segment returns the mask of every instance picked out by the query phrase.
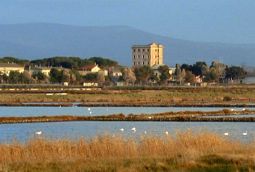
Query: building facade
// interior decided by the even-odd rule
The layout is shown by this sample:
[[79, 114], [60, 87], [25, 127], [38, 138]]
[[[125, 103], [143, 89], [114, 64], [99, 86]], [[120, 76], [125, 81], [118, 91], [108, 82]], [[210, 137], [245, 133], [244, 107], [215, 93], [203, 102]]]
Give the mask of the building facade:
[[49, 67], [31, 67], [29, 70], [30, 73], [32, 74], [36, 74], [40, 72], [44, 74], [45, 76], [49, 77], [51, 69], [53, 68]]
[[19, 65], [14, 63], [0, 63], [0, 75], [4, 75], [4, 74], [8, 76], [9, 76], [9, 75], [11, 71], [15, 71], [21, 73], [25, 72], [24, 71], [24, 66]]
[[132, 63], [133, 67], [150, 66], [158, 65], [162, 65], [163, 63], [163, 45], [154, 43], [152, 43], [148, 45], [136, 45], [132, 46]]

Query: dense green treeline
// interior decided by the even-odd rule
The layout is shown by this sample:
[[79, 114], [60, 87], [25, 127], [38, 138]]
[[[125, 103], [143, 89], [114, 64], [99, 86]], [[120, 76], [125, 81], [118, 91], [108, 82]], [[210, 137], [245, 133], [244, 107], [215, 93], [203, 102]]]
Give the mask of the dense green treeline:
[[50, 57], [52, 58], [48, 58], [36, 60], [32, 60], [30, 63], [30, 64], [39, 66], [43, 66], [60, 67], [72, 69], [76, 69], [79, 68], [83, 66], [95, 64], [99, 65], [100, 67], [104, 67], [117, 66], [118, 64], [117, 62], [106, 58], [98, 57], [93, 57], [86, 59], [82, 59], [79, 57]]
[[20, 59], [13, 57], [6, 57], [0, 58], [0, 63], [14, 63], [22, 65], [29, 64], [33, 66], [43, 66], [56, 67], [60, 67], [72, 69], [77, 69], [83, 66], [94, 64], [96, 64], [95, 63], [101, 67], [105, 67], [116, 66], [118, 65], [118, 62], [115, 61], [107, 58], [99, 57], [82, 58], [78, 57], [69, 57], [61, 56], [58, 56], [54, 57], [46, 58], [35, 60], [31, 60], [31, 61], [24, 59]]

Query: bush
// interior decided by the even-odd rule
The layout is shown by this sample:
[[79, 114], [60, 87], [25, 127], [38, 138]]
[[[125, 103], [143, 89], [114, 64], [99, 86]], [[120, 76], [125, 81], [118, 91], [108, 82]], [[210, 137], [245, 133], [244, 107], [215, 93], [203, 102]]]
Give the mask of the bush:
[[223, 101], [231, 101], [233, 99], [229, 96], [225, 96], [223, 99]]

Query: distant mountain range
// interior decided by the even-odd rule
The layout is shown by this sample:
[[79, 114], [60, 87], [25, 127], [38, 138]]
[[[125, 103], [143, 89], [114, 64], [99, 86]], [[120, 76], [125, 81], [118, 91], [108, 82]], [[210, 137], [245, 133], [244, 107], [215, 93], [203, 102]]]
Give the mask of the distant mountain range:
[[131, 27], [123, 26], [87, 27], [57, 24], [41, 23], [31, 23], [27, 24], [22, 24], [0, 25], [0, 56], [13, 56], [21, 58], [34, 59], [55, 56], [76, 56], [85, 57], [98, 56], [107, 57], [117, 61], [123, 65], [131, 65], [131, 46], [134, 44], [148, 44], [152, 42], [157, 42], [163, 44], [165, 47], [165, 56], [164, 63], [172, 66], [178, 63], [189, 63], [191, 64], [197, 61], [205, 61], [209, 63], [214, 60], [219, 60], [226, 64], [255, 66], [255, 44], [241, 44], [213, 43], [199, 42], [176, 39], [169, 37], [150, 33], [136, 29]]

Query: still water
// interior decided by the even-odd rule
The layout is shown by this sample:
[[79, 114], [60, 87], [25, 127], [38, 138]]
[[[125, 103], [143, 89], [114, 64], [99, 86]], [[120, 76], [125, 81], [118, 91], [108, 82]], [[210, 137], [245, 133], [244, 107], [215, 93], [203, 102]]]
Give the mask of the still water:
[[[47, 138], [54, 139], [64, 138], [75, 139], [82, 137], [89, 138], [104, 134], [115, 135], [121, 135], [125, 137], [133, 137], [138, 138], [143, 135], [146, 130], [147, 135], [166, 137], [165, 133], [167, 130], [170, 134], [174, 134], [179, 131], [185, 131], [189, 129], [195, 132], [208, 131], [216, 133], [223, 136], [225, 132], [229, 132], [229, 136], [224, 136], [225, 137], [242, 141], [252, 141], [255, 137], [255, 123], [236, 122], [238, 123], [230, 122], [107, 122], [109, 121], [102, 122], [84, 121], [82, 122], [65, 122], [43, 123], [19, 124], [0, 124], [0, 142], [10, 142], [14, 139], [23, 142], [35, 136], [35, 131], [42, 131], [42, 136]], [[89, 107], [34, 107], [0, 107], [0, 116], [28, 116], [51, 115], [105, 115], [121, 113], [126, 114], [134, 113], [133, 114], [149, 113], [147, 114], [171, 111], [211, 111], [220, 110], [223, 108], [200, 108], [196, 107], [194, 108], [186, 107], [188, 108], [172, 107]], [[247, 137], [241, 134], [247, 131], [248, 133]], [[134, 127], [136, 128], [136, 133], [130, 130]], [[240, 111], [243, 108], [233, 108]], [[124, 131], [119, 131], [122, 127]]]
[[[0, 116], [37, 116], [68, 115], [90, 116], [94, 115], [104, 115], [117, 114], [122, 113], [126, 115], [133, 113], [134, 114], [143, 114], [141, 113], [149, 114], [174, 111], [172, 112], [181, 111], [212, 111], [221, 110], [224, 108], [208, 107], [174, 107], [75, 107], [77, 106], [71, 107], [31, 107], [27, 106], [19, 107], [7, 107], [3, 106], [5, 107], [0, 107]], [[242, 108], [233, 108], [237, 110], [242, 110]]]
[[[82, 137], [87, 138], [91, 138], [100, 135], [108, 134], [112, 136], [117, 135], [121, 135], [125, 137], [133, 137], [138, 138], [143, 135], [146, 130], [147, 135], [153, 136], [166, 137], [165, 131], [168, 131], [170, 135], [175, 135], [176, 132], [180, 131], [184, 131], [191, 130], [195, 132], [208, 131], [213, 132], [225, 137], [246, 142], [254, 140], [255, 136], [255, 127], [254, 123], [238, 122], [239, 123], [227, 122], [93, 122], [84, 121], [82, 122], [67, 122], [45, 123], [17, 124], [8, 124], [0, 125], [0, 142], [10, 142], [14, 139], [23, 142], [35, 136], [35, 131], [42, 131], [42, 136], [47, 138], [54, 139], [64, 138], [73, 139], [81, 138]], [[224, 136], [225, 131], [229, 133], [229, 136]], [[136, 129], [135, 133], [131, 130], [134, 126]], [[247, 131], [248, 133], [247, 137], [242, 134]], [[123, 127], [124, 131], [119, 130]]]

